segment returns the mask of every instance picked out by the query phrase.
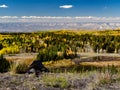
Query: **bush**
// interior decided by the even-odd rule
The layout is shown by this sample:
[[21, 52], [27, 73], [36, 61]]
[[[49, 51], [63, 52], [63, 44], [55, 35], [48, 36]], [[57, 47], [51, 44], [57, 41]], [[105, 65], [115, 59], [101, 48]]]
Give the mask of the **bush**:
[[0, 50], [0, 54], [14, 54], [19, 53], [19, 48], [16, 46], [12, 47], [7, 47]]
[[10, 67], [10, 62], [8, 61], [4, 58], [3, 59], [3, 55], [0, 55], [0, 72], [7, 72]]
[[26, 71], [28, 67], [28, 64], [27, 66], [24, 62], [23, 64], [19, 64], [16, 68], [16, 73], [23, 74], [21, 73], [26, 73]]
[[0, 51], [3, 47], [3, 46], [0, 42]]
[[115, 49], [114, 45], [110, 45], [112, 46], [107, 46], [106, 50], [107, 50], [108, 53], [114, 53]]
[[10, 72], [15, 73], [21, 74], [26, 73], [28, 66], [27, 64], [23, 63], [17, 63], [19, 64], [15, 63], [12, 63], [10, 68]]
[[58, 56], [58, 52], [54, 47], [51, 47], [44, 49], [38, 52], [40, 53], [37, 55], [37, 59], [43, 61], [41, 62], [45, 61], [49, 61], [53, 60], [54, 61], [59, 59], [62, 58]]
[[66, 59], [72, 59], [76, 57], [75, 52], [74, 54], [71, 50], [69, 54], [69, 50], [67, 51], [65, 50], [63, 53], [63, 57]]
[[57, 47], [56, 46], [53, 46], [46, 48], [38, 52], [40, 53], [37, 55], [37, 60], [41, 60], [42, 62], [47, 61], [53, 61], [62, 59], [66, 58], [64, 59], [72, 59], [77, 56], [75, 54], [71, 49], [64, 48], [64, 51], [58, 51]]
[[68, 80], [64, 77], [62, 76], [57, 77], [55, 76], [50, 76], [46, 75], [48, 76], [44, 75], [46, 76], [42, 77], [42, 79], [43, 81], [46, 86], [50, 86], [63, 89], [64, 88], [70, 87], [69, 86]]

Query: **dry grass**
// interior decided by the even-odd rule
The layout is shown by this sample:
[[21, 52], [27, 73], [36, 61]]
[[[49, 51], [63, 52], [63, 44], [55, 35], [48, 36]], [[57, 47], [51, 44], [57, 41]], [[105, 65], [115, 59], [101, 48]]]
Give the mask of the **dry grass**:
[[5, 57], [8, 61], [15, 62], [24, 63], [30, 65], [31, 64], [34, 59], [35, 61], [36, 55], [37, 54], [33, 55], [29, 54], [24, 53], [26, 54], [17, 55], [5, 56]]
[[[102, 67], [110, 65], [108, 66], [114, 66], [112, 65], [117, 66], [119, 67], [120, 65], [120, 61], [100, 61], [98, 62], [83, 62], [79, 63], [80, 65], [87, 66], [91, 66]], [[43, 64], [48, 67], [52, 67], [56, 68], [61, 67], [67, 67], [75, 65], [75, 63], [71, 60], [58, 60], [60, 61], [52, 62], [44, 62]]]
[[67, 88], [69, 86], [68, 79], [68, 78], [64, 76], [66, 75], [61, 75], [49, 74], [50, 75], [47, 74], [43, 76], [42, 75], [42, 80], [41, 80], [44, 85], [49, 86], [63, 88]]
[[87, 65], [100, 67], [106, 66], [110, 65], [110, 66], [114, 65], [115, 66], [120, 66], [120, 61], [101, 61], [99, 62], [84, 62], [80, 64], [83, 65]]
[[[2, 74], [0, 74], [0, 90], [8, 90], [9, 87], [9, 90], [116, 90], [120, 90], [119, 84], [118, 82], [117, 87], [115, 86], [111, 89], [107, 86], [106, 87], [102, 87], [102, 85], [106, 85], [106, 84], [113, 83], [115, 79], [116, 81], [120, 80], [120, 75], [118, 74], [119, 75], [114, 74], [115, 76], [116, 77], [112, 76], [112, 78], [109, 72], [102, 73], [97, 71], [90, 71], [92, 72], [76, 73], [42, 73], [40, 77], [36, 78], [32, 75], [33, 76], [24, 75], [26, 74], [21, 75], [17, 74], [16, 75], [12, 75], [8, 73]], [[97, 89], [100, 87], [102, 89]]]
[[[105, 61], [89, 62], [83, 62], [79, 63], [76, 65], [73, 60], [68, 59], [64, 59], [64, 60], [55, 61], [43, 62], [43, 63], [45, 66], [46, 67], [52, 72], [55, 73], [64, 72], [62, 73], [67, 72], [73, 72], [71, 73], [75, 72], [79, 72], [90, 71], [99, 69], [101, 70], [103, 68], [107, 67], [108, 65], [110, 66], [115, 65], [113, 66], [117, 66], [117, 69], [120, 65], [120, 61], [119, 60], [117, 61], [112, 60], [114, 61]], [[34, 56], [28, 55], [29, 56], [25, 55], [23, 56], [9, 56], [5, 57], [8, 59], [6, 60], [13, 61], [15, 65], [12, 66], [10, 70], [14, 72], [16, 72], [16, 70], [22, 71], [20, 67], [21, 66], [24, 68], [25, 65], [25, 68], [29, 66], [32, 62], [34, 59], [35, 61], [35, 54]]]
[[[110, 68], [110, 70], [103, 72], [99, 72], [96, 68], [95, 70], [87, 71], [76, 73], [67, 72], [61, 73], [63, 72], [55, 73], [57, 72], [49, 73], [44, 73], [38, 78], [34, 78], [32, 75], [30, 78], [25, 76], [26, 77], [20, 76], [22, 77], [17, 76], [16, 79], [23, 78], [24, 82], [18, 83], [19, 84], [23, 85], [23, 87], [28, 87], [30, 88], [25, 90], [33, 90], [38, 89], [37, 87], [41, 88], [45, 87], [56, 88], [52, 90], [55, 90], [57, 88], [63, 89], [74, 90], [98, 90], [97, 87], [101, 87], [99, 86], [111, 83], [114, 83], [114, 81], [118, 81], [120, 80], [120, 76], [119, 73], [114, 71], [113, 68]], [[70, 60], [63, 59], [65, 60], [53, 61], [55, 62], [49, 61], [51, 62], [45, 62], [43, 63], [46, 67], [51, 68], [57, 68], [62, 69], [61, 67], [67, 68], [67, 67], [75, 66], [75, 64], [72, 60], [68, 59]], [[32, 57], [25, 58], [23, 57], [20, 58], [16, 57], [7, 57], [8, 60], [11, 61], [17, 62], [19, 66], [20, 65], [23, 64], [23, 68], [20, 66], [19, 67], [15, 65], [16, 66], [11, 68], [14, 70], [19, 70], [23, 69], [24, 68], [24, 64], [27, 65], [28, 65], [36, 58]], [[84, 62], [80, 63], [80, 66], [82, 65], [85, 66], [92, 66], [101, 67], [111, 65], [119, 66], [120, 65], [120, 61], [101, 61], [97, 62]], [[13, 81], [12, 83], [16, 85], [15, 81], [14, 83]], [[71, 68], [75, 69], [73, 67]], [[80, 67], [78, 68], [81, 69]], [[14, 80], [17, 81], [19, 80]], [[20, 89], [22, 90], [21, 87]], [[87, 67], [89, 68], [91, 67]], [[70, 67], [69, 69], [71, 69]], [[108, 88], [107, 90], [109, 90]], [[25, 67], [26, 69], [26, 66]]]
[[13, 74], [18, 73], [25, 73], [30, 64], [34, 61], [32, 60], [35, 60], [35, 55], [23, 54], [21, 55], [17, 55], [5, 56], [8, 61], [12, 62], [10, 66], [10, 67], [9, 71]]
[[68, 67], [72, 65], [75, 65], [74, 62], [69, 59], [66, 59], [57, 61], [44, 62], [43, 64], [48, 67], [52, 68], [55, 67], [53, 68], [64, 67]]
[[[69, 59], [65, 59], [63, 60], [55, 61], [43, 62], [43, 64], [47, 67], [52, 68], [55, 67], [53, 68], [64, 67], [68, 67], [76, 64], [71, 60]], [[13, 56], [8, 56], [5, 58], [9, 61], [15, 62], [24, 63], [28, 65], [30, 65], [31, 64], [34, 59], [35, 61], [35, 56], [29, 56], [25, 55], [21, 57]], [[120, 61], [116, 61], [115, 60], [111, 61], [101, 61], [97, 62], [99, 61], [95, 62], [82, 62], [79, 64], [84, 65], [98, 66], [101, 67], [110, 65], [119, 66], [120, 66]]]

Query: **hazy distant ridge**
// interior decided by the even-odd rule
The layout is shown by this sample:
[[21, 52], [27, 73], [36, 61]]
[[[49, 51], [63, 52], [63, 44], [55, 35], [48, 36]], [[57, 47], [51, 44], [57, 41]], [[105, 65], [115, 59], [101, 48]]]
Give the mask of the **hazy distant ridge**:
[[79, 30], [97, 30], [112, 29], [116, 29], [120, 27], [120, 17], [107, 17], [109, 18], [105, 17], [91, 17], [93, 16], [85, 17], [52, 17], [48, 16], [50, 17], [43, 16], [45, 17], [35, 16], [23, 16], [19, 17], [15, 16], [0, 16], [0, 32], [27, 32], [43, 30], [58, 30], [62, 29]]

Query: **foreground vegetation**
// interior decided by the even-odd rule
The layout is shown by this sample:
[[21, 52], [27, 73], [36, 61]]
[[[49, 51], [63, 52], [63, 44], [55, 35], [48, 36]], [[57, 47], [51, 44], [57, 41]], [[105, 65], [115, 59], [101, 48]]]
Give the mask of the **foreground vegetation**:
[[[68, 89], [73, 90], [73, 89], [78, 90], [101, 90], [106, 89], [111, 90], [115, 89], [116, 90], [120, 90], [119, 86], [120, 80], [120, 63], [120, 58], [118, 57], [103, 56], [99, 57], [86, 57], [89, 59], [83, 59], [82, 61], [82, 55], [79, 53], [120, 53], [120, 33], [119, 35], [120, 30], [96, 31], [67, 31], [61, 30], [63, 31], [53, 31], [44, 32], [22, 33], [1, 33], [0, 36], [0, 71], [1, 73], [6, 72], [8, 73], [0, 74], [1, 77], [0, 82], [0, 89], [8, 89], [6, 88], [21, 90], [35, 90], [39, 89], [52, 90]], [[41, 60], [46, 67], [50, 70], [50, 73], [42, 73], [40, 77], [36, 79], [33, 73], [31, 76], [25, 74], [27, 69], [34, 59]], [[112, 88], [114, 89], [110, 89], [109, 87], [102, 87], [105, 85], [116, 84], [117, 82], [118, 89]], [[35, 55], [31, 57], [32, 54], [33, 52], [34, 54]], [[21, 57], [17, 56], [17, 55], [21, 54]], [[8, 77], [8, 80], [4, 79]], [[8, 82], [3, 82], [4, 80]], [[80, 57], [77, 56], [80, 54]], [[26, 55], [29, 53], [30, 55]]]
[[[1, 90], [8, 89], [8, 88], [14, 90], [12, 89], [23, 90], [36, 90], [40, 89], [49, 90], [54, 90], [58, 89], [58, 90], [62, 89], [62, 90], [66, 89], [70, 89], [70, 90], [74, 89], [79, 90], [101, 90], [105, 89], [112, 90], [119, 90], [120, 75], [120, 70], [119, 65], [109, 65], [109, 62], [115, 62], [115, 61], [117, 58], [114, 57], [115, 58], [113, 60], [113, 61], [98, 61], [91, 63], [93, 62], [78, 62], [80, 63], [76, 65], [74, 61], [74, 58], [73, 60], [69, 59], [67, 59], [56, 61], [50, 61], [42, 63], [50, 70], [50, 73], [42, 73], [39, 78], [36, 78], [34, 74], [29, 75], [25, 73], [26, 68], [28, 67], [30, 63], [34, 60], [34, 57], [30, 58], [24, 58], [22, 54], [22, 58], [18, 57], [7, 56], [6, 59], [2, 57], [3, 61], [7, 62], [8, 61], [10, 62], [15, 61], [12, 63], [10, 63], [10, 68], [6, 67], [8, 71], [7, 73], [0, 74], [0, 83], [1, 81], [0, 88]], [[117, 63], [119, 63], [120, 62], [118, 59], [116, 62]], [[25, 56], [29, 57], [26, 53]], [[104, 62], [105, 65], [104, 66], [102, 62]], [[113, 58], [113, 57], [110, 57], [107, 59], [112, 58]], [[102, 56], [103, 60], [105, 59]], [[95, 60], [94, 56], [93, 59], [94, 60]], [[1, 62], [0, 65], [1, 63], [0, 67], [2, 64]], [[105, 86], [108, 85], [107, 87]], [[113, 87], [112, 89], [110, 88]], [[119, 56], [118, 58], [119, 60]], [[3, 65], [5, 65], [4, 63]], [[7, 58], [7, 61], [6, 60]], [[99, 64], [96, 64], [97, 63]]]
[[[22, 54], [22, 58], [18, 57], [19, 56], [15, 57], [9, 56], [3, 59], [6, 61], [6, 59], [10, 62], [11, 62], [13, 59], [14, 63], [10, 63], [10, 66], [7, 73], [0, 74], [0, 83], [1, 81], [0, 88], [2, 90], [8, 89], [13, 90], [13, 89], [22, 90], [37, 90], [41, 89], [46, 90], [65, 90], [67, 89], [72, 90], [76, 89], [74, 90], [101, 90], [105, 89], [110, 90], [119, 90], [120, 76], [120, 70], [119, 65], [109, 65], [109, 62], [114, 62], [115, 62], [116, 58], [114, 57], [113, 61], [108, 61], [108, 62], [104, 61], [93, 62], [78, 62], [80, 63], [76, 65], [74, 62], [74, 60], [68, 59], [61, 60], [57, 61], [50, 61], [42, 63], [50, 70], [50, 73], [43, 73], [38, 77], [40, 78], [36, 78], [34, 74], [28, 75], [29, 74], [25, 74], [25, 70], [34, 59], [34, 57], [30, 58], [24, 58]], [[120, 61], [118, 60], [117, 59], [116, 63], [119, 63]], [[25, 56], [29, 57], [26, 53]], [[104, 62], [105, 65], [104, 66], [102, 62]], [[94, 60], [95, 60], [94, 56], [93, 59]], [[108, 59], [111, 58], [110, 56]], [[97, 63], [99, 64], [96, 64]], [[21, 74], [22, 73], [24, 74]]]
[[[25, 75], [12, 75], [8, 73], [2, 74], [0, 74], [0, 83], [1, 81], [0, 88], [2, 90], [7, 90], [5, 89], [16, 90], [14, 89], [21, 90], [41, 90], [39, 89], [46, 90], [67, 90], [65, 89], [70, 90], [118, 90], [120, 89], [119, 87], [120, 75], [118, 74], [113, 74], [113, 76], [110, 76], [112, 75], [108, 73], [110, 72], [101, 73], [97, 71], [90, 71], [92, 72], [76, 73], [55, 73], [43, 74], [38, 78], [37, 78], [32, 75], [29, 76], [24, 74]], [[110, 84], [113, 83], [113, 85]]]

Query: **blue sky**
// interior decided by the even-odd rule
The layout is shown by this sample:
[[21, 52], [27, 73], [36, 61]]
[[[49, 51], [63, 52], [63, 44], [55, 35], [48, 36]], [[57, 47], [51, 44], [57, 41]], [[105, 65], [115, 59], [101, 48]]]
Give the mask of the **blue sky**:
[[73, 16], [71, 17], [78, 16], [89, 16], [106, 17], [120, 17], [120, 0], [0, 0], [0, 16]]

